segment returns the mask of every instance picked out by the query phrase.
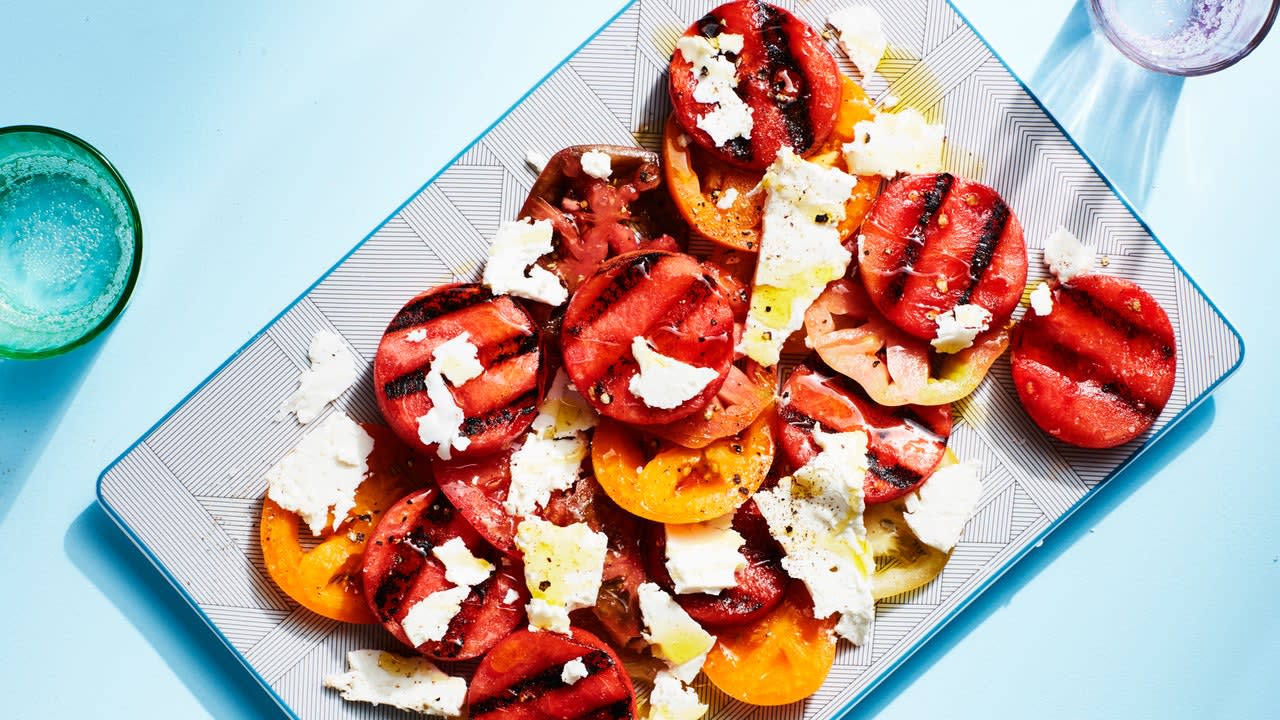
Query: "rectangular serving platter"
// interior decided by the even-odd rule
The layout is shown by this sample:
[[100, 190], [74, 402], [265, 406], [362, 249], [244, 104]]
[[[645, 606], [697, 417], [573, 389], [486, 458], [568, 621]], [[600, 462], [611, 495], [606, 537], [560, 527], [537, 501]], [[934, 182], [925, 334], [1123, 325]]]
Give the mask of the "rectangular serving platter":
[[[670, 52], [683, 29], [718, 3], [701, 0], [637, 0], [630, 4], [225, 363], [103, 472], [99, 482], [99, 502], [285, 709], [300, 718], [393, 717], [396, 711], [347, 704], [321, 686], [322, 676], [343, 670], [346, 651], [368, 647], [397, 649], [381, 627], [344, 625], [309, 613], [276, 589], [265, 573], [257, 536], [264, 473], [312, 427], [274, 420], [281, 401], [293, 391], [315, 331], [336, 331], [364, 364], [364, 375], [333, 405], [359, 421], [379, 421], [369, 367], [386, 323], [405, 300], [431, 285], [476, 279], [498, 223], [514, 218], [536, 176], [524, 163], [529, 149], [546, 155], [574, 144], [639, 144], [655, 150], [670, 107], [664, 79]], [[943, 575], [925, 587], [879, 603], [871, 640], [858, 648], [842, 642], [827, 683], [807, 701], [765, 711], [732, 701], [700, 678], [697, 686], [713, 718], [823, 719], [840, 717], [1110, 478], [1143, 452], [1238, 366], [1244, 352], [1240, 337], [1065, 132], [946, 0], [859, 0], [880, 10], [891, 49], [866, 87], [876, 99], [888, 94], [946, 123], [945, 168], [996, 187], [1026, 228], [1032, 281], [1043, 278], [1042, 240], [1063, 225], [1108, 259], [1106, 272], [1136, 280], [1167, 308], [1180, 349], [1174, 395], [1151, 431], [1128, 445], [1105, 451], [1075, 449], [1051, 441], [1027, 420], [1011, 387], [1007, 361], [1000, 361], [974, 395], [955, 405], [956, 426], [950, 445], [959, 457], [981, 463], [985, 492]], [[851, 0], [777, 1], [816, 27]], [[857, 76], [852, 66], [837, 52], [843, 72]]]

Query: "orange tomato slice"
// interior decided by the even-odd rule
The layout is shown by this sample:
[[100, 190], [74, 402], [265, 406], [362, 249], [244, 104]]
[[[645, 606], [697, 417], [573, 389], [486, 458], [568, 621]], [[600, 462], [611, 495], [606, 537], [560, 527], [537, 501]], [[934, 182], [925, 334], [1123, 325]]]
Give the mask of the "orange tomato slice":
[[322, 616], [341, 621], [364, 624], [376, 622], [363, 596], [360, 574], [366, 542], [384, 511], [414, 489], [430, 484], [429, 463], [420, 460], [386, 427], [365, 424], [364, 428], [374, 439], [374, 446], [368, 458], [368, 473], [356, 492], [356, 505], [336, 532], [326, 530], [317, 544], [309, 549], [303, 546], [303, 534], [310, 534], [297, 514], [284, 509], [268, 498], [264, 499], [260, 525], [260, 539], [266, 568], [270, 576], [282, 590], [301, 605]]
[[657, 440], [657, 451], [648, 456], [637, 432], [628, 426], [604, 418], [596, 428], [592, 442], [592, 462], [595, 476], [610, 497], [622, 508], [643, 518], [664, 523], [693, 523], [715, 518], [734, 511], [750, 497], [765, 479], [774, 457], [773, 412], [765, 411], [740, 433], [713, 441], [702, 449], [691, 449]]
[[[750, 194], [764, 174], [760, 171], [737, 168], [727, 164], [689, 140], [673, 116], [665, 124], [662, 149], [664, 178], [677, 208], [695, 232], [720, 245], [754, 253], [760, 246], [764, 193]], [[841, 76], [842, 97], [833, 131], [825, 143], [810, 154], [807, 159], [824, 165], [845, 168], [841, 146], [852, 140], [856, 123], [873, 118], [872, 103], [860, 85], [851, 79]], [[846, 206], [846, 218], [840, 225], [841, 237], [848, 237], [859, 227], [880, 186], [880, 177], [868, 176], [860, 178]], [[731, 191], [737, 194], [726, 208], [718, 205]]]
[[776, 368], [765, 368], [750, 360], [744, 359], [731, 367], [724, 383], [705, 410], [671, 424], [648, 426], [651, 432], [671, 442], [689, 448], [704, 448], [718, 439], [737, 434], [746, 428], [772, 404], [778, 386]]
[[801, 583], [793, 583], [782, 603], [763, 619], [739, 627], [716, 629], [717, 641], [706, 659], [703, 670], [712, 683], [731, 697], [750, 704], [768, 706], [784, 705], [804, 699], [821, 687], [834, 663], [837, 642], [834, 632], [838, 616], [820, 620], [813, 617], [812, 603]]

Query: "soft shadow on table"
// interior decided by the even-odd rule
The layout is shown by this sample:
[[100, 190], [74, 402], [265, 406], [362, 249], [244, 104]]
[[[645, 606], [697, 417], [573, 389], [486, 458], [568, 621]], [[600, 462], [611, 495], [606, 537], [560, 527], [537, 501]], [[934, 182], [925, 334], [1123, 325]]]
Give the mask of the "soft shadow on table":
[[105, 343], [106, 337], [100, 337], [89, 344], [57, 357], [41, 360], [14, 360], [0, 359], [0, 427], [6, 428], [6, 432], [0, 433], [0, 524], [4, 520], [70, 402], [76, 395], [87, 374]]
[[925, 673], [976, 627], [1005, 605], [1043, 570], [1149, 480], [1158, 474], [1211, 427], [1215, 417], [1214, 400], [1210, 397], [1159, 440], [1130, 466], [1098, 488], [1094, 495], [1043, 540], [1043, 544], [1018, 561], [892, 673], [857, 705], [856, 715], [860, 717], [874, 717], [912, 684], [915, 678]]
[[84, 510], [70, 526], [64, 537], [64, 548], [68, 557], [138, 630], [164, 659], [213, 718], [240, 717], [263, 718], [282, 717], [282, 711], [232, 654], [96, 503]]
[[1089, 15], [1082, 0], [1077, 1], [1035, 73], [1031, 84], [1041, 100], [1058, 120], [1137, 207], [1145, 206], [1185, 78], [1147, 71], [1121, 55], [1100, 33], [1092, 31]]

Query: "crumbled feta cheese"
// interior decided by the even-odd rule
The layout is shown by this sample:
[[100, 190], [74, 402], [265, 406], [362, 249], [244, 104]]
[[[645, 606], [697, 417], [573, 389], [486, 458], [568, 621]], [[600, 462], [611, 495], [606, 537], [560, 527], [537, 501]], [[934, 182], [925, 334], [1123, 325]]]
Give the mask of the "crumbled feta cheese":
[[344, 700], [390, 706], [406, 711], [455, 717], [461, 715], [467, 689], [465, 679], [447, 675], [423, 657], [404, 657], [378, 650], [356, 650], [347, 653], [348, 672], [325, 677], [323, 683], [325, 687], [340, 691]]
[[1080, 240], [1064, 227], [1059, 226], [1045, 241], [1044, 260], [1050, 271], [1062, 282], [1067, 282], [1079, 275], [1090, 273], [1096, 260], [1096, 252], [1092, 247], [1083, 245]]
[[737, 586], [736, 573], [748, 564], [740, 549], [745, 543], [743, 536], [732, 528], [733, 512], [718, 518], [699, 523], [665, 525], [665, 563], [677, 594], [702, 593], [719, 595], [723, 590]]
[[496, 294], [507, 294], [554, 306], [563, 305], [569, 294], [555, 274], [535, 263], [539, 258], [553, 251], [553, 229], [550, 221], [526, 219], [502, 223], [490, 246], [488, 258], [481, 281]]
[[950, 551], [958, 541], [981, 496], [982, 488], [977, 464], [965, 462], [938, 468], [918, 490], [906, 496], [905, 522], [920, 541], [945, 553]]
[[743, 36], [724, 33], [716, 37], [684, 36], [677, 41], [677, 49], [692, 66], [693, 76], [697, 79], [692, 98], [699, 103], [714, 105], [714, 110], [696, 119], [697, 127], [710, 135], [716, 146], [721, 147], [730, 140], [740, 137], [750, 139], [753, 126], [753, 111], [739, 96], [735, 89], [738, 85], [735, 63], [727, 58], [725, 53], [740, 53], [743, 46]]
[[333, 516], [331, 527], [334, 531], [345, 521], [349, 512], [355, 505], [355, 491], [368, 472], [367, 458], [374, 445], [373, 438], [347, 415], [337, 412], [329, 416], [309, 433], [273, 467], [266, 473], [267, 497], [283, 508], [298, 514], [314, 535], [319, 535], [326, 527], [331, 509]]
[[717, 371], [711, 368], [697, 367], [659, 353], [651, 347], [643, 336], [635, 336], [632, 342], [632, 352], [640, 371], [629, 380], [628, 389], [648, 407], [663, 409], [673, 409], [702, 392], [710, 382], [718, 377]]
[[426, 445], [437, 445], [437, 456], [443, 460], [452, 460], [452, 450], [464, 451], [470, 445], [471, 439], [461, 434], [462, 425], [465, 419], [465, 414], [457, 404], [438, 367], [431, 367], [425, 377], [425, 383], [428, 397], [432, 404], [427, 413], [417, 419], [419, 439]]
[[444, 637], [452, 620], [459, 613], [462, 603], [470, 595], [472, 587], [461, 585], [431, 593], [411, 606], [400, 624], [410, 642], [415, 647], [427, 641], [439, 641]]
[[327, 404], [335, 399], [348, 389], [358, 374], [354, 358], [341, 338], [334, 333], [323, 330], [315, 333], [310, 344], [308, 352], [310, 367], [301, 373], [298, 387], [281, 405], [276, 419], [282, 419], [292, 412], [300, 424], [306, 424], [316, 419]]
[[524, 442], [512, 455], [510, 466], [511, 482], [504, 504], [506, 511], [517, 517], [532, 514], [537, 508], [545, 507], [553, 491], [569, 489], [577, 479], [580, 467], [588, 452], [586, 440], [582, 433], [595, 425], [598, 417], [568, 380], [562, 368], [557, 373]]
[[514, 604], [519, 598], [519, 593], [514, 589], [509, 588], [506, 592], [501, 603], [508, 605]]
[[872, 121], [863, 120], [854, 125], [854, 139], [843, 146], [844, 157], [851, 172], [858, 175], [879, 175], [892, 179], [898, 172], [915, 173], [938, 172], [941, 168], [942, 147], [945, 133], [943, 125], [928, 123], [918, 111], [911, 107], [897, 113], [876, 112]]
[[739, 196], [739, 191], [735, 188], [731, 187], [723, 191], [716, 203], [716, 207], [722, 210], [727, 210], [731, 208]]
[[608, 180], [612, 173], [611, 158], [609, 154], [595, 150], [591, 150], [582, 154], [580, 158], [581, 165], [584, 173], [592, 177], [603, 180]]
[[668, 670], [660, 670], [655, 677], [652, 691], [649, 697], [650, 708], [647, 720], [698, 720], [707, 712], [708, 706], [702, 703], [694, 689], [686, 686]]
[[525, 162], [531, 169], [540, 174], [547, 166], [549, 159], [543, 154], [532, 149], [526, 150]]
[[445, 579], [459, 586], [473, 586], [479, 584], [489, 577], [495, 569], [494, 565], [487, 561], [474, 555], [460, 537], [455, 537], [432, 548], [433, 555], [443, 563], [446, 570]]
[[431, 364], [433, 368], [438, 368], [447, 381], [455, 387], [459, 387], [482, 374], [484, 369], [478, 359], [478, 348], [470, 342], [470, 335], [465, 331], [436, 347], [432, 352]]
[[880, 16], [874, 8], [860, 5], [847, 7], [830, 14], [827, 19], [828, 23], [837, 30], [839, 44], [864, 78], [870, 77], [878, 65], [888, 47], [888, 42], [884, 32]]
[[988, 330], [993, 316], [986, 308], [975, 304], [962, 304], [936, 316], [937, 328], [936, 336], [930, 343], [940, 353], [956, 353], [972, 346], [977, 334]]
[[1052, 292], [1048, 284], [1044, 282], [1040, 282], [1030, 295], [1030, 304], [1036, 315], [1044, 317], [1052, 313], [1053, 303]]
[[565, 663], [562, 669], [561, 676], [561, 681], [566, 685], [573, 685], [580, 680], [586, 678], [590, 674], [581, 658], [575, 658]]
[[898, 97], [890, 94], [891, 95], [885, 95], [880, 102], [880, 106], [885, 109], [891, 109], [897, 106], [900, 101]]
[[654, 583], [646, 582], [638, 587], [638, 597], [641, 614], [645, 626], [644, 639], [651, 644], [654, 656], [666, 661], [674, 675], [686, 683], [692, 682], [700, 670], [707, 654], [715, 643], [715, 637], [709, 634], [676, 603], [671, 596]]
[[560, 527], [538, 517], [526, 517], [517, 526], [515, 542], [523, 555], [525, 580], [532, 597], [527, 609], [531, 627], [569, 633], [568, 611], [595, 605], [600, 586], [608, 539], [603, 533], [593, 531], [583, 522]]
[[404, 340], [411, 343], [419, 343], [426, 339], [427, 333], [425, 329], [421, 328], [416, 328], [411, 330], [405, 335]]
[[867, 437], [863, 431], [830, 434], [815, 429], [814, 437], [822, 451], [791, 476], [782, 478], [774, 489], [757, 492], [754, 498], [769, 527], [770, 532], [784, 549], [783, 567], [790, 576], [803, 582], [812, 597], [815, 617], [823, 618], [839, 614], [836, 633], [856, 644], [864, 644], [874, 618], [874, 600], [871, 594], [871, 577], [875, 570], [874, 554], [868, 542], [863, 522], [864, 502], [862, 489], [867, 466], [866, 449]]
[[803, 325], [804, 314], [828, 283], [843, 276], [851, 259], [850, 253], [842, 246], [838, 226], [845, 216], [845, 205], [858, 179], [838, 170], [803, 160], [784, 146], [760, 183], [768, 193], [764, 207], [762, 240], [745, 330], [738, 349], [764, 366], [776, 365], [785, 340]]

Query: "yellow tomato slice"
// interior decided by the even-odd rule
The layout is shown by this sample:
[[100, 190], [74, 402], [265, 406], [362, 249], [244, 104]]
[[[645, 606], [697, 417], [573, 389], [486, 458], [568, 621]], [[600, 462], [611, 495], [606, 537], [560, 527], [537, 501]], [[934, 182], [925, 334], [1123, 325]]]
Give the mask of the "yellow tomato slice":
[[837, 643], [834, 631], [838, 616], [820, 620], [813, 617], [812, 603], [800, 583], [793, 582], [783, 602], [767, 616], [753, 623], [733, 628], [716, 629], [717, 642], [707, 657], [703, 670], [712, 683], [733, 698], [753, 705], [774, 706], [796, 702], [809, 696], [821, 687], [833, 665]]
[[268, 498], [264, 499], [260, 525], [260, 540], [268, 574], [282, 590], [301, 605], [322, 616], [351, 623], [376, 623], [363, 596], [360, 573], [366, 541], [384, 511], [412, 490], [430, 483], [429, 464], [420, 460], [385, 426], [363, 425], [374, 439], [374, 446], [368, 458], [368, 473], [356, 492], [356, 505], [336, 532], [326, 530], [319, 543], [309, 549], [303, 547], [303, 533], [310, 533], [297, 514], [284, 509]]
[[[872, 578], [872, 596], [878, 600], [908, 592], [932, 581], [943, 569], [951, 556], [925, 544], [916, 538], [904, 518], [906, 503], [905, 497], [897, 500], [868, 506], [864, 514], [864, 524], [875, 559], [876, 571]], [[952, 451], [948, 448], [938, 468], [956, 464], [958, 460]]]
[[647, 457], [640, 436], [633, 428], [604, 418], [595, 429], [592, 441], [592, 462], [595, 476], [610, 497], [622, 508], [643, 518], [664, 523], [688, 523], [704, 521], [730, 513], [746, 501], [765, 479], [774, 457], [772, 420], [774, 415], [771, 406], [740, 433], [712, 441], [702, 449], [686, 448], [659, 440], [656, 452]]

